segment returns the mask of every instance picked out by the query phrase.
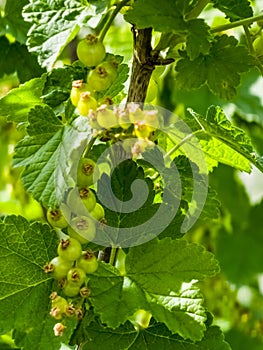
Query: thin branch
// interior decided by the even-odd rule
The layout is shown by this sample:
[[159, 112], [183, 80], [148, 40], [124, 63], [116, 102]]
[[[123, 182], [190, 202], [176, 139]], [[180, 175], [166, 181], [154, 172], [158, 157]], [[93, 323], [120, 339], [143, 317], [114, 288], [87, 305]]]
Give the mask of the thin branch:
[[185, 16], [187, 20], [197, 18], [201, 13], [210, 1], [211, 0], [199, 0], [199, 1], [189, 13]]
[[104, 40], [104, 38], [108, 31], [113, 21], [121, 9], [123, 7], [131, 0], [124, 0], [116, 4], [115, 8], [112, 12], [107, 21], [105, 25], [101, 31], [99, 35], [99, 40], [102, 41]]
[[259, 16], [255, 16], [244, 19], [226, 24], [214, 27], [215, 28], [211, 28], [210, 32], [213, 33], [215, 33], [223, 31], [232, 29], [240, 26], [249, 25], [259, 20], [263, 20], [263, 15], [257, 15]]
[[177, 151], [180, 147], [193, 137], [197, 135], [197, 134], [204, 133], [204, 130], [202, 129], [200, 130], [198, 130], [192, 133], [187, 135], [187, 136], [183, 138], [181, 142], [180, 142], [169, 150], [164, 156], [164, 159], [166, 159], [172, 154]]

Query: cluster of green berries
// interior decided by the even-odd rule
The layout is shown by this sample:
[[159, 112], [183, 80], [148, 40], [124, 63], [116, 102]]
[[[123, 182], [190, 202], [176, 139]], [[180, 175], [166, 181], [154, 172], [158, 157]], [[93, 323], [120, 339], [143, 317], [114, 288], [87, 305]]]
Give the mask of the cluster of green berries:
[[96, 195], [94, 190], [90, 188], [99, 178], [99, 171], [94, 160], [87, 158], [81, 158], [77, 167], [77, 172], [76, 187], [70, 188], [66, 196], [62, 209], [58, 208], [53, 209], [53, 208], [48, 209], [47, 214], [47, 220], [55, 228], [63, 229], [69, 236], [78, 240], [82, 244], [86, 244], [93, 240], [96, 234], [96, 228], [101, 222], [105, 222], [105, 212], [103, 206], [99, 203], [97, 201]]
[[99, 41], [97, 37], [91, 34], [88, 34], [85, 39], [81, 40], [78, 44], [77, 49], [77, 54], [80, 61], [86, 66], [90, 68], [85, 82], [82, 80], [76, 80], [72, 82], [72, 88], [70, 96], [72, 104], [75, 106], [81, 115], [86, 116], [90, 110], [94, 110], [103, 102], [112, 103], [111, 99], [107, 99], [99, 103], [98, 102], [95, 97], [97, 92], [100, 92], [108, 89], [117, 77], [117, 71], [119, 63], [113, 58], [110, 58], [104, 61], [106, 53], [103, 43]]
[[[90, 290], [88, 286], [89, 277], [87, 277], [98, 269], [98, 263], [96, 255], [90, 250], [82, 251], [82, 247], [79, 241], [71, 237], [60, 241], [57, 251], [59, 255], [44, 266], [44, 271], [52, 276], [56, 280], [58, 281], [58, 285], [61, 289], [63, 296], [59, 296], [57, 292], [53, 292], [50, 297], [51, 299], [51, 307], [50, 314], [54, 319], [59, 320], [69, 317], [74, 317], [80, 320], [83, 316], [82, 301], [90, 296]], [[55, 335], [62, 335], [65, 328], [62, 323], [57, 323], [54, 328]]]
[[112, 107], [113, 102], [110, 97], [100, 101], [96, 99], [97, 93], [108, 89], [117, 77], [118, 71], [118, 62], [112, 57], [105, 60], [106, 54], [105, 48], [102, 42], [100, 42], [96, 36], [89, 34], [86, 38], [80, 41], [77, 47], [77, 54], [80, 61], [90, 69], [87, 76], [86, 83], [82, 80], [76, 80], [72, 82], [72, 87], [70, 96], [72, 104], [76, 107], [80, 115], [87, 117], [89, 123], [95, 132], [102, 132], [107, 130], [120, 128], [121, 132], [126, 134], [123, 139], [128, 135], [138, 139], [130, 148], [131, 153], [136, 156], [144, 151], [146, 147], [152, 144], [151, 139], [153, 133], [159, 126], [159, 119], [157, 110], [142, 110], [139, 104], [128, 104], [127, 108]]
[[[81, 318], [83, 313], [81, 306], [84, 299], [90, 295], [90, 291], [88, 287], [89, 275], [95, 272], [98, 267], [98, 263], [96, 255], [90, 250], [83, 250], [83, 246], [93, 240], [96, 234], [97, 225], [105, 221], [105, 215], [104, 208], [97, 201], [95, 192], [90, 188], [97, 180], [99, 176], [99, 172], [94, 161], [88, 158], [81, 158], [77, 167], [77, 173], [76, 186], [70, 189], [66, 195], [65, 202], [62, 208], [49, 209], [47, 212], [47, 221], [54, 227], [63, 230], [67, 238], [60, 241], [57, 251], [58, 255], [44, 266], [44, 271], [49, 274], [56, 280], [63, 296], [52, 294], [51, 308], [50, 315], [57, 320], [67, 317], [74, 317]], [[60, 322], [55, 325], [54, 330], [55, 335], [62, 335], [65, 328], [64, 324]]]

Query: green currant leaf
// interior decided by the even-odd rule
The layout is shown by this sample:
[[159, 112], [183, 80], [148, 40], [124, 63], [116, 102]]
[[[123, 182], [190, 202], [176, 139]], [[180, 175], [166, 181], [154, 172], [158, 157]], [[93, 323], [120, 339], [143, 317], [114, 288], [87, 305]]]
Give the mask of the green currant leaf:
[[[14, 335], [16, 340], [17, 345], [23, 347], [24, 350], [55, 350], [60, 348], [60, 342], [64, 340], [67, 342], [72, 332], [72, 322], [67, 323], [67, 331], [61, 340], [53, 336], [53, 327], [56, 322], [49, 316], [50, 304], [49, 296], [52, 290], [52, 279], [43, 272], [43, 265], [56, 255], [57, 236], [48, 225], [39, 223], [30, 223], [22, 217], [8, 216], [0, 220], [0, 330], [2, 334], [12, 329], [15, 329]], [[37, 310], [37, 312], [32, 312], [32, 310]]]
[[161, 7], [158, 2], [154, 2], [150, 0], [137, 0], [134, 4], [132, 9], [124, 16], [127, 21], [131, 23], [135, 24], [138, 29], [144, 28], [151, 27], [158, 31], [169, 32], [173, 30], [181, 32], [186, 29], [186, 24], [184, 20], [183, 15], [180, 10], [180, 3], [178, 6], [178, 1], [174, 1], [164, 0]]
[[[203, 305], [203, 298], [197, 288], [187, 283], [183, 283], [179, 291], [173, 292], [169, 295], [164, 294], [160, 295], [151, 293], [139, 283], [134, 278], [133, 274], [128, 272], [126, 276], [120, 274], [118, 270], [107, 264], [101, 263], [99, 268], [95, 273], [90, 275], [89, 286], [93, 292], [90, 297], [90, 301], [94, 308], [94, 312], [99, 315], [102, 322], [108, 326], [114, 329], [129, 318], [139, 309], [143, 309], [149, 311], [153, 316], [157, 320], [165, 323], [172, 333], [179, 333], [184, 339], [201, 340], [205, 329], [206, 315], [205, 309]], [[156, 272], [156, 278], [160, 277]], [[112, 304], [112, 300], [117, 301]]]
[[52, 66], [68, 43], [76, 36], [80, 28], [91, 16], [95, 15], [95, 7], [88, 4], [82, 5], [81, 1], [73, 0], [60, 0], [48, 2], [41, 0], [36, 1], [30, 0], [29, 4], [25, 6], [23, 12], [24, 20], [31, 23], [31, 26], [27, 43], [29, 50], [38, 54], [39, 62], [43, 67], [52, 68]]
[[[190, 244], [183, 240], [172, 240], [169, 238], [165, 238], [159, 241], [156, 239], [142, 245], [130, 249], [126, 259], [126, 271], [128, 276], [143, 289], [149, 293], [169, 295], [171, 291], [175, 292], [180, 290], [183, 282], [189, 282], [193, 280], [201, 280], [206, 277], [215, 275], [219, 270], [218, 264], [214, 257], [211, 253], [205, 251], [203, 247], [195, 244]], [[170, 250], [174, 254], [167, 254]]]
[[4, 10], [3, 17], [1, 14], [0, 21], [0, 35], [11, 34], [19, 43], [24, 44], [27, 38], [27, 33], [31, 25], [25, 22], [21, 14], [23, 8], [28, 2], [28, 0], [6, 0]]
[[206, 323], [206, 311], [203, 302], [204, 302], [203, 297], [197, 287], [186, 285], [182, 286], [181, 292], [173, 293], [169, 296], [149, 294], [148, 298], [150, 305], [150, 311], [156, 321], [165, 323], [168, 328], [173, 334], [177, 333], [185, 339], [190, 339], [193, 341], [197, 341], [202, 339], [206, 328], [205, 321]]
[[175, 214], [175, 209], [171, 210], [164, 202], [153, 204], [155, 193], [152, 180], [146, 177], [141, 167], [138, 167], [134, 161], [130, 160], [126, 160], [116, 166], [110, 177], [104, 173], [98, 181], [97, 192], [97, 196], [99, 200], [105, 207], [105, 216], [107, 220], [107, 226], [103, 226], [96, 239], [97, 244], [106, 245], [113, 243], [125, 247], [143, 243], [155, 237], [167, 227]]
[[2, 117], [6, 117], [8, 121], [12, 121], [16, 123], [27, 122], [30, 109], [36, 105], [41, 105], [42, 103], [41, 97], [45, 82], [46, 78], [45, 74], [40, 78], [35, 78], [21, 85], [17, 88], [11, 90], [7, 95], [0, 99], [0, 114]]
[[[194, 212], [195, 210], [196, 203], [192, 203], [192, 199], [193, 191], [200, 192], [196, 195], [200, 198], [202, 192], [204, 192], [207, 185], [203, 180], [202, 176], [198, 176], [200, 171], [196, 164], [189, 161], [187, 157], [183, 156], [179, 156], [174, 159], [174, 162], [180, 174], [180, 178], [182, 182], [182, 186], [183, 190], [181, 198], [188, 203], [189, 208], [191, 212]], [[220, 203], [215, 192], [209, 185], [207, 193], [207, 196], [205, 200], [204, 206], [200, 215], [199, 219], [205, 220], [208, 219], [219, 219], [219, 211]], [[200, 185], [194, 188], [194, 182], [193, 175]]]
[[206, 83], [211, 91], [222, 99], [231, 100], [236, 94], [236, 88], [240, 82], [240, 74], [249, 70], [252, 65], [252, 60], [245, 46], [238, 46], [238, 40], [231, 36], [223, 35], [215, 37], [215, 41], [212, 44], [209, 55], [200, 55], [192, 61], [189, 57], [185, 57], [178, 61], [176, 68], [177, 73], [176, 77], [176, 81], [178, 88], [187, 90], [199, 88]]
[[45, 86], [44, 86], [42, 98], [45, 103], [52, 107], [56, 107], [57, 106], [69, 98], [72, 85], [72, 81], [80, 79], [84, 80], [86, 78], [87, 72], [84, 68], [83, 68], [76, 65], [72, 66], [66, 66], [62, 68], [53, 69], [47, 76]]
[[5, 74], [10, 74], [16, 71], [19, 79], [21, 83], [22, 83], [33, 78], [41, 75], [44, 71], [39, 65], [35, 56], [29, 53], [25, 45], [22, 45], [17, 42], [10, 44], [6, 37], [1, 37], [0, 40], [1, 51], [0, 66], [0, 78]]
[[249, 0], [214, 0], [210, 1], [213, 2], [215, 8], [217, 8], [226, 14], [226, 18], [229, 18], [231, 22], [232, 21], [233, 21], [253, 16], [253, 11], [251, 7], [251, 4]]
[[27, 129], [29, 136], [27, 136], [17, 144], [14, 159], [15, 166], [25, 166], [22, 177], [25, 188], [39, 201], [46, 207], [54, 207], [62, 202], [66, 191], [72, 180], [69, 176], [71, 168], [70, 159], [72, 152], [80, 147], [92, 137], [86, 118], [82, 117], [75, 119], [72, 125], [63, 125], [56, 116], [51, 108], [46, 105], [44, 106], [35, 106], [29, 113], [28, 120], [30, 124]]
[[98, 270], [93, 274], [90, 275], [89, 287], [91, 288], [92, 292], [90, 300], [94, 308], [95, 313], [100, 315], [101, 321], [110, 327], [115, 328], [126, 321], [138, 308], [138, 304], [145, 308], [147, 304], [142, 290], [128, 278], [120, 275], [119, 271], [108, 264], [101, 263]]
[[92, 322], [87, 329], [87, 339], [83, 345], [83, 350], [87, 350], [91, 348], [94, 350], [101, 350], [101, 343], [106, 343], [109, 350], [157, 350], [161, 349], [172, 350], [202, 350], [206, 349], [221, 350], [231, 350], [229, 343], [225, 342], [224, 337], [218, 326], [213, 326], [209, 327], [201, 341], [195, 342], [183, 339], [176, 335], [172, 335], [170, 331], [166, 328], [164, 324], [152, 322], [148, 328], [140, 331], [135, 330], [131, 324], [127, 322], [117, 329], [106, 328], [97, 322]]
[[196, 58], [201, 54], [205, 54], [203, 55], [209, 54], [211, 43], [210, 45], [211, 38], [210, 40], [209, 27], [203, 19], [192, 19], [194, 20], [189, 20], [187, 23], [187, 29], [189, 33], [187, 36], [186, 46], [186, 50], [190, 60], [194, 60]]
[[260, 159], [256, 155], [250, 140], [243, 130], [233, 125], [226, 117], [223, 111], [220, 107], [210, 106], [205, 117], [200, 116], [191, 110], [191, 114], [195, 116], [203, 127], [205, 135], [200, 137], [200, 143], [203, 150], [210, 157], [240, 170], [250, 172], [251, 170], [251, 163], [258, 167], [261, 171], [263, 168]]

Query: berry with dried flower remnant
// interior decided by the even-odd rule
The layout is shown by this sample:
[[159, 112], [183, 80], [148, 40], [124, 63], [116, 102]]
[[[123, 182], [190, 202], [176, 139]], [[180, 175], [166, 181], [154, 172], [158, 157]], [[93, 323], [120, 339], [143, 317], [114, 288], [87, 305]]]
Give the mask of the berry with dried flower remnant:
[[73, 264], [73, 262], [62, 258], [60, 256], [56, 256], [58, 257], [53, 258], [49, 263], [44, 266], [44, 271], [47, 273], [51, 273], [53, 278], [56, 280], [60, 280], [66, 277], [68, 272], [72, 266]]
[[81, 245], [79, 241], [73, 238], [69, 238], [65, 240], [63, 239], [62, 239], [57, 249], [59, 257], [67, 261], [74, 261], [78, 259], [82, 254], [82, 249]]
[[87, 187], [92, 185], [98, 180], [99, 176], [99, 170], [97, 166], [96, 168], [96, 164], [92, 159], [88, 158], [81, 158], [78, 164], [77, 173], [77, 180], [78, 186], [83, 187]]
[[73, 106], [77, 107], [78, 103], [80, 99], [80, 94], [82, 93], [90, 90], [89, 87], [87, 83], [83, 83], [83, 80], [74, 80], [72, 83], [72, 87], [70, 95], [71, 103], [72, 101]]
[[81, 257], [77, 260], [76, 265], [78, 267], [84, 270], [86, 272], [84, 273], [90, 274], [94, 273], [98, 268], [99, 265], [96, 257], [92, 251], [88, 250], [87, 251], [83, 253]]
[[56, 323], [54, 327], [53, 326], [54, 335], [57, 336], [63, 336], [64, 332], [66, 328], [66, 326], [61, 323]]
[[77, 55], [80, 61], [85, 65], [89, 67], [92, 67], [98, 65], [104, 58], [106, 53], [105, 48], [102, 42], [98, 40], [96, 36], [92, 34], [88, 34], [85, 38], [78, 43], [77, 48]]
[[85, 244], [93, 240], [95, 236], [96, 232], [96, 228], [94, 220], [93, 221], [91, 217], [85, 216], [79, 216], [72, 219], [71, 224], [68, 228], [68, 232], [69, 236], [74, 238], [78, 240], [81, 244]]
[[62, 229], [67, 227], [68, 225], [68, 223], [62, 212], [59, 208], [53, 209], [51, 209], [51, 208], [47, 210], [47, 219], [50, 224], [54, 227]]
[[90, 110], [95, 110], [97, 107], [97, 102], [95, 98], [90, 95], [92, 94], [88, 91], [80, 93], [80, 97], [77, 106], [77, 108], [81, 116], [87, 116]]
[[105, 105], [103, 105], [97, 109], [97, 121], [99, 125], [103, 128], [108, 129], [119, 126], [118, 125], [118, 119], [116, 113], [112, 110], [106, 107], [108, 106]]

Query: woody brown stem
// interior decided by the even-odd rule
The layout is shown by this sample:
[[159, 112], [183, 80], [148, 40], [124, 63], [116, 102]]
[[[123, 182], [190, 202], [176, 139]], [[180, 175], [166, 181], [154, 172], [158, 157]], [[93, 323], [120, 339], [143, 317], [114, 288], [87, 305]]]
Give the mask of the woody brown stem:
[[134, 49], [131, 79], [128, 93], [127, 102], [134, 102], [143, 103], [145, 100], [148, 86], [154, 66], [152, 58], [152, 46], [151, 48], [152, 28], [140, 29], [137, 30], [134, 26], [132, 29], [134, 37]]

